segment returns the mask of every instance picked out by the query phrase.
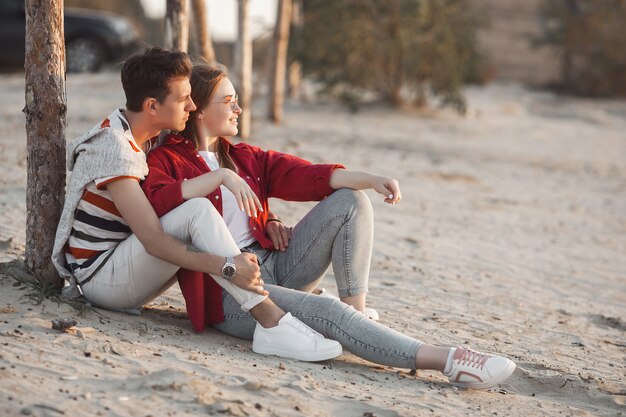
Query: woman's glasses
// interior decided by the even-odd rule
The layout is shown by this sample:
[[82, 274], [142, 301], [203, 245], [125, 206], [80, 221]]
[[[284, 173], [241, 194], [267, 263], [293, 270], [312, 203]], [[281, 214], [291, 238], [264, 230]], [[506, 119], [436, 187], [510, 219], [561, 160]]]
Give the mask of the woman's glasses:
[[226, 104], [226, 103], [230, 104], [231, 109], [232, 111], [236, 111], [240, 108], [238, 104], [238, 95], [235, 95], [233, 100], [229, 101], [228, 100], [224, 101], [212, 101], [208, 103], [222, 103]]

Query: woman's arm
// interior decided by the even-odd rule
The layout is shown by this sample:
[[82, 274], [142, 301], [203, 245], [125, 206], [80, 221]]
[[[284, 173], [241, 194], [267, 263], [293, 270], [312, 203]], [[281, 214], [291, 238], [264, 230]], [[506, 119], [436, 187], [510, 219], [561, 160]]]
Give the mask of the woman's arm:
[[220, 186], [223, 185], [231, 191], [236, 199], [240, 210], [244, 211], [250, 216], [257, 217], [257, 211], [263, 211], [262, 206], [258, 198], [247, 183], [235, 172], [226, 168], [221, 168], [201, 175], [183, 182], [181, 186], [182, 197], [186, 200], [196, 197], [204, 197], [212, 192]]
[[261, 204], [246, 182], [231, 170], [221, 168], [186, 180], [176, 167], [172, 155], [165, 150], [158, 148], [148, 155], [149, 174], [143, 182], [141, 186], [158, 217], [162, 216], [177, 207], [185, 201], [197, 197], [205, 197], [216, 190], [219, 186], [224, 185], [234, 194], [238, 202], [239, 208], [256, 217], [257, 208], [262, 211]]
[[222, 169], [218, 169], [185, 181], [181, 185], [181, 190], [183, 199], [188, 200], [197, 197], [204, 197], [216, 190], [220, 186], [222, 185], [224, 173]]
[[385, 202], [391, 204], [397, 204], [401, 199], [401, 194], [398, 181], [393, 178], [381, 176], [364, 172], [354, 171], [350, 171], [343, 169], [334, 169], [330, 178], [330, 185], [333, 189], [346, 188], [361, 190], [370, 188], [385, 196]]
[[[114, 203], [121, 215], [149, 254], [156, 257], [189, 270], [198, 271], [220, 276], [225, 257], [202, 252], [164, 232], [159, 220], [137, 181], [133, 179], [121, 179], [106, 185], [111, 195]], [[234, 284], [244, 289], [265, 295], [267, 291], [257, 285], [260, 275], [258, 266], [249, 254], [241, 254], [234, 257], [237, 265], [237, 274], [233, 280]]]

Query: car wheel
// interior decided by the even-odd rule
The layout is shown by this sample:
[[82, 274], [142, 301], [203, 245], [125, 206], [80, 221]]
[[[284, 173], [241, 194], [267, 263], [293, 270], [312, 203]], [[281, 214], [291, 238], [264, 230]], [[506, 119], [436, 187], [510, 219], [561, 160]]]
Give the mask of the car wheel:
[[104, 61], [105, 51], [101, 43], [96, 40], [89, 38], [77, 38], [69, 42], [66, 46], [66, 52], [67, 72], [93, 72], [98, 70]]

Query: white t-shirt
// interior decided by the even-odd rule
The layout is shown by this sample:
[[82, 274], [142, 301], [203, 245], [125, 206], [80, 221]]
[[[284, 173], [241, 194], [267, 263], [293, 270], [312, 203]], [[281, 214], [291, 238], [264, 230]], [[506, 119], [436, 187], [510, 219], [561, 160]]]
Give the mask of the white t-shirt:
[[[239, 248], [243, 248], [257, 241], [252, 234], [249, 222], [249, 218], [246, 212], [240, 210], [235, 197], [229, 189], [222, 185], [220, 188], [222, 195], [222, 210], [223, 218], [231, 234]], [[219, 169], [219, 164], [216, 152], [198, 151], [212, 171]]]

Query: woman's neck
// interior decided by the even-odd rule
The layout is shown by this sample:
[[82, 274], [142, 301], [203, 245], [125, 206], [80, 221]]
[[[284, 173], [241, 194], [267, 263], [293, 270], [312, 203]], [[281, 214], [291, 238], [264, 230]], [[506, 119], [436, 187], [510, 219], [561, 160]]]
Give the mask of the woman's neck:
[[198, 151], [204, 151], [215, 152], [219, 138], [218, 136], [211, 136], [210, 134], [204, 126], [197, 120], [195, 125], [197, 137]]
[[198, 150], [203, 151], [215, 152], [217, 147], [218, 139], [220, 138], [216, 137], [212, 137], [203, 135], [199, 138], [198, 145]]

